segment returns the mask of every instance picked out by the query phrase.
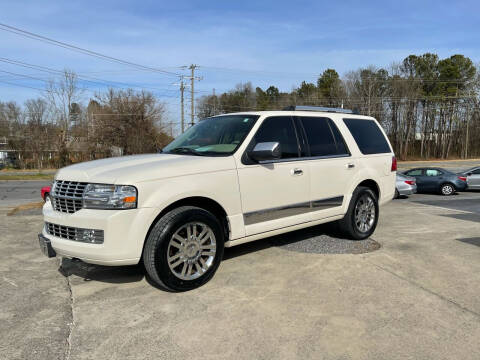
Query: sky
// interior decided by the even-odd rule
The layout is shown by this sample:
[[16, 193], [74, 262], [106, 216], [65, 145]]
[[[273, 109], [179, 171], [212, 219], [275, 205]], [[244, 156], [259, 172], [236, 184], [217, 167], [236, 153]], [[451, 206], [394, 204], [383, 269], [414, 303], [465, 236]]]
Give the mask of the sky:
[[[442, 58], [460, 53], [471, 58], [477, 65], [480, 61], [480, 3], [476, 1], [426, 1], [420, 0], [384, 1], [259, 1], [181, 1], [146, 0], [142, 1], [58, 1], [19, 1], [1, 0], [0, 5], [0, 23], [4, 24], [124, 60], [164, 70], [175, 74], [144, 71], [77, 53], [69, 50], [0, 30], [0, 57], [61, 70], [67, 68], [80, 74], [115, 83], [116, 87], [147, 88], [167, 104], [169, 119], [174, 122], [179, 120], [179, 90], [177, 74], [189, 74], [181, 66], [199, 64], [196, 74], [204, 78], [195, 84], [196, 96], [212, 93], [213, 89], [218, 93], [232, 89], [237, 83], [249, 81], [265, 89], [272, 84], [284, 91], [289, 91], [304, 81], [314, 82], [325, 69], [334, 68], [343, 76], [348, 71], [371, 65], [388, 68], [393, 62], [399, 62], [411, 54], [436, 53]], [[0, 101], [15, 101], [21, 104], [28, 98], [37, 97], [52, 74], [0, 62]], [[105, 90], [105, 84], [83, 82], [85, 100], [96, 92]], [[26, 75], [40, 79], [25, 78], [19, 75]]]

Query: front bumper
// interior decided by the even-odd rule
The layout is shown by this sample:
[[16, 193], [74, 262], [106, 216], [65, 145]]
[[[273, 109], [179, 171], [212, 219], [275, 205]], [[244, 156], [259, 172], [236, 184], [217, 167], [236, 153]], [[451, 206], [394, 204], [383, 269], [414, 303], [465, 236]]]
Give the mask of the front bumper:
[[125, 210], [105, 210], [83, 209], [71, 214], [54, 211], [50, 202], [46, 202], [43, 208], [44, 221], [49, 223], [72, 227], [90, 229], [99, 229], [104, 231], [104, 242], [100, 244], [94, 244], [64, 239], [48, 234], [44, 226], [42, 236], [48, 239], [57, 255], [72, 258], [77, 258], [89, 263], [105, 265], [130, 265], [139, 263], [142, 252], [144, 241], [150, 226], [155, 218], [158, 210], [154, 208], [144, 208]]

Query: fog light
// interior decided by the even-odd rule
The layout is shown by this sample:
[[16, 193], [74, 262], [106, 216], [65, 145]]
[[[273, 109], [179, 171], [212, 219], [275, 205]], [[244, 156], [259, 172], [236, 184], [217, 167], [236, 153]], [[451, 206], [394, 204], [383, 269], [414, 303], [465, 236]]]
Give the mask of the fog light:
[[103, 243], [103, 239], [104, 235], [103, 234], [103, 230], [87, 229], [80, 229], [81, 232], [78, 237], [77, 240], [78, 241], [90, 243], [94, 243], [98, 244]]

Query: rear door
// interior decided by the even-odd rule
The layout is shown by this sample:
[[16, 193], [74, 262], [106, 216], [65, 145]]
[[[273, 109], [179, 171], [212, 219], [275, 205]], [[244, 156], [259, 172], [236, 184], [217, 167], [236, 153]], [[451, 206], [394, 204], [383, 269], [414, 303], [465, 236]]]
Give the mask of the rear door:
[[306, 140], [306, 148], [308, 161], [308, 165], [310, 170], [310, 195], [312, 211], [312, 220], [317, 220], [341, 214], [344, 200], [344, 195], [347, 191], [357, 169], [351, 158], [350, 153], [340, 132], [332, 120], [326, 117], [301, 116], [296, 118], [303, 133]]
[[467, 183], [469, 188], [472, 189], [480, 189], [480, 168], [478, 168], [470, 173], [468, 174], [471, 174], [467, 176]]

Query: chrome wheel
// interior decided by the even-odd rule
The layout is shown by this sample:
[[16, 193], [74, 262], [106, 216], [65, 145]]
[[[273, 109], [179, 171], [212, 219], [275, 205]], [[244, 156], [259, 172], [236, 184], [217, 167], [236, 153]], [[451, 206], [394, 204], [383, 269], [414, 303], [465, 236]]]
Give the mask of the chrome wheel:
[[355, 225], [359, 231], [365, 233], [369, 231], [372, 227], [374, 225], [376, 212], [375, 205], [373, 200], [368, 194], [364, 194], [359, 198], [355, 207]]
[[442, 186], [442, 189], [441, 190], [443, 195], [451, 195], [454, 191], [453, 187], [451, 185], [445, 184], [447, 185]]
[[167, 261], [170, 269], [175, 276], [183, 280], [193, 280], [199, 278], [213, 265], [216, 252], [216, 241], [214, 233], [210, 227], [203, 223], [197, 222], [192, 222], [184, 225], [177, 230], [171, 238], [167, 250]]

